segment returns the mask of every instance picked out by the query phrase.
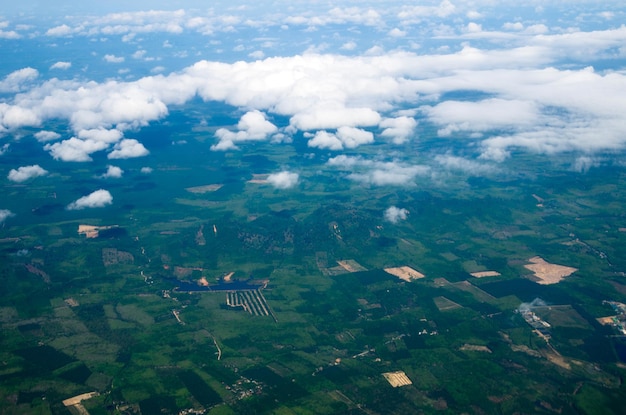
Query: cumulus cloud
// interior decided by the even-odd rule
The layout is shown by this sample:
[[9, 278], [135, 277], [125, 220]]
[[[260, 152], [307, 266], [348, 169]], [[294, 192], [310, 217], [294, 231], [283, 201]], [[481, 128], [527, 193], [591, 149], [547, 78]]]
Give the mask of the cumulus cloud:
[[119, 57], [112, 54], [106, 54], [103, 58], [106, 62], [111, 63], [121, 63], [125, 61], [125, 58], [123, 57]]
[[107, 206], [112, 204], [113, 199], [111, 194], [106, 190], [100, 189], [78, 199], [67, 206], [67, 210], [81, 210], [87, 208], [98, 208]]
[[31, 83], [39, 77], [39, 72], [33, 68], [28, 67], [26, 68], [20, 69], [10, 73], [1, 80], [0, 81], [0, 92], [8, 93], [9, 92], [18, 92], [22, 90]]
[[34, 137], [40, 142], [44, 142], [53, 141], [58, 139], [62, 136], [61, 135], [57, 133], [52, 131], [43, 130], [34, 134]]
[[337, 150], [341, 150], [345, 148], [352, 149], [364, 144], [368, 144], [374, 142], [374, 138], [373, 133], [359, 128], [343, 126], [337, 129], [336, 133], [329, 133], [325, 131], [318, 131], [307, 143], [309, 147], [314, 147], [322, 149]]
[[74, 137], [56, 143], [44, 145], [44, 149], [49, 152], [54, 159], [69, 162], [85, 162], [93, 160], [89, 155], [95, 152], [101, 151], [107, 148], [109, 144], [103, 141], [89, 140], [84, 140]]
[[107, 171], [99, 177], [104, 178], [121, 178], [123, 175], [124, 171], [119, 167], [111, 165], [107, 165]]
[[393, 143], [400, 144], [405, 142], [413, 135], [414, 131], [417, 126], [417, 122], [414, 118], [405, 116], [394, 118], [387, 118], [381, 121], [379, 125], [383, 130], [380, 136], [386, 137], [391, 139]]
[[115, 144], [114, 149], [106, 156], [110, 159], [122, 159], [142, 157], [148, 155], [149, 152], [142, 143], [135, 139], [123, 139], [123, 140]]
[[268, 183], [272, 184], [275, 188], [280, 189], [286, 189], [294, 187], [298, 183], [299, 179], [299, 174], [287, 171], [282, 171], [278, 173], [270, 174], [267, 178]]
[[61, 24], [63, 25], [56, 26], [46, 31], [46, 36], [57, 37], [69, 36], [73, 33], [73, 29], [69, 26], [66, 24]]
[[214, 134], [218, 138], [219, 142], [211, 147], [212, 150], [228, 150], [237, 148], [236, 143], [240, 142], [266, 140], [268, 136], [278, 131], [276, 126], [266, 119], [265, 114], [257, 110], [252, 110], [243, 115], [237, 125], [238, 131], [234, 132], [224, 128], [220, 128]]
[[29, 179], [47, 175], [49, 172], [38, 165], [32, 165], [30, 166], [23, 166], [16, 169], [11, 169], [7, 177], [9, 180], [20, 183], [29, 180]]
[[0, 209], [0, 224], [4, 223], [5, 220], [10, 217], [15, 215], [9, 210], [5, 209]]
[[399, 208], [395, 206], [392, 206], [385, 210], [384, 215], [384, 219], [394, 224], [407, 219], [409, 212], [408, 210], [403, 208]]
[[70, 63], [72, 62], [61, 61], [54, 63], [50, 68], [51, 70], [54, 69], [66, 70], [70, 68], [71, 68], [72, 64]]
[[153, 168], [149, 167], [142, 167], [140, 170], [141, 173], [144, 174], [151, 174], [153, 172]]

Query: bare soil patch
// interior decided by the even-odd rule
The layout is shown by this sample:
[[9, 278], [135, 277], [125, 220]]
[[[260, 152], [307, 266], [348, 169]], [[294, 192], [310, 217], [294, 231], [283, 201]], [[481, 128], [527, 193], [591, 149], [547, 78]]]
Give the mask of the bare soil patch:
[[502, 275], [499, 272], [495, 271], [482, 271], [480, 272], [469, 273], [474, 277], [477, 278], [491, 277], [498, 276]]
[[189, 192], [197, 194], [207, 193], [216, 191], [223, 187], [223, 184], [209, 184], [211, 185], [207, 185], [191, 187], [184, 189]]
[[337, 261], [338, 264], [347, 271], [351, 273], [356, 272], [368, 271], [367, 270], [367, 269], [354, 260], [340, 260], [342, 261]]
[[249, 183], [259, 184], [263, 184], [267, 183], [268, 174], [253, 174], [252, 180], [251, 178], [248, 182]]
[[399, 267], [385, 268], [384, 270], [388, 273], [408, 282], [418, 279], [424, 278], [426, 276], [419, 272], [408, 266], [403, 266]]
[[83, 234], [88, 238], [97, 238], [99, 235], [99, 231], [111, 229], [117, 227], [117, 225], [105, 226], [96, 226], [81, 224], [78, 229], [78, 234], [82, 235]]
[[539, 284], [546, 285], [559, 283], [562, 279], [576, 272], [578, 269], [571, 267], [548, 263], [542, 257], [537, 256], [529, 259], [530, 264], [523, 265], [524, 267], [534, 272], [534, 276], [538, 279], [535, 281]]
[[394, 388], [404, 386], [411, 385], [412, 381], [408, 377], [403, 371], [397, 371], [393, 372], [382, 373], [385, 378]]

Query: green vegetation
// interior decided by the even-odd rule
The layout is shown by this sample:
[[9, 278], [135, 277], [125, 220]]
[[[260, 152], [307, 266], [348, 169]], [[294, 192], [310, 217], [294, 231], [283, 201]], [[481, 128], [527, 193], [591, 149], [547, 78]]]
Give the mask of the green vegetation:
[[[0, 230], [0, 322], [1, 326], [0, 413], [69, 413], [61, 401], [92, 390], [101, 394], [83, 403], [90, 413], [176, 413], [189, 407], [213, 413], [459, 413], [481, 408], [484, 413], [620, 413], [626, 390], [619, 380], [625, 373], [626, 346], [611, 326], [601, 326], [595, 319], [613, 313], [601, 300], [626, 302], [624, 212], [626, 175], [620, 170], [607, 172], [600, 168], [583, 175], [559, 171], [529, 180], [521, 160], [520, 176], [470, 180], [405, 189], [371, 188], [337, 179], [336, 172], [308, 172], [304, 148], [280, 154], [268, 144], [263, 154], [210, 154], [212, 165], [203, 142], [190, 142], [183, 166], [155, 150], [155, 172], [118, 185], [114, 207], [96, 211], [67, 212], [47, 199], [47, 188], [12, 188], [13, 197], [38, 207], [29, 218], [16, 218]], [[273, 313], [228, 306], [225, 292], [189, 292], [175, 287], [197, 286], [201, 278], [214, 287], [229, 273], [234, 285], [250, 279], [263, 287], [260, 292]], [[270, 173], [293, 158], [304, 164], [302, 176], [317, 174], [316, 181], [280, 192], [268, 184], [246, 182], [256, 174]], [[527, 260], [537, 255], [552, 263], [579, 269], [557, 285], [541, 285], [528, 279]], [[516, 309], [539, 298], [548, 305], [534, 309], [537, 316], [550, 324], [550, 344], [536, 334]], [[383, 268], [405, 265], [426, 275], [410, 284], [384, 272]], [[119, 225], [90, 240], [77, 234], [78, 224]], [[383, 211], [393, 204], [410, 210], [407, 219], [394, 224], [384, 220]], [[381, 374], [403, 370], [413, 384], [393, 389]], [[221, 183], [223, 187], [193, 194], [184, 188]], [[494, 270], [502, 275], [476, 278], [468, 272]], [[199, 176], [185, 167], [206, 166]], [[240, 296], [257, 305], [251, 291]], [[539, 207], [533, 193], [544, 201]]]

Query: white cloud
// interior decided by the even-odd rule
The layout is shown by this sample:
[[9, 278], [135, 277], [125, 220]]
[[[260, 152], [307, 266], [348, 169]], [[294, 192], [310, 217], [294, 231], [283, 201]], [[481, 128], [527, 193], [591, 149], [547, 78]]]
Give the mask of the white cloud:
[[407, 32], [402, 30], [398, 28], [394, 28], [388, 32], [388, 35], [392, 37], [397, 38], [405, 37], [407, 34]]
[[345, 126], [337, 129], [336, 133], [330, 133], [326, 131], [319, 131], [308, 141], [307, 145], [310, 147], [333, 150], [341, 150], [345, 148], [352, 149], [364, 144], [368, 144], [374, 141], [373, 133], [358, 128]]
[[17, 32], [12, 30], [10, 31], [1, 30], [0, 28], [0, 39], [19, 39], [23, 37]]
[[593, 167], [598, 167], [601, 163], [595, 158], [587, 156], [581, 156], [577, 158], [572, 166], [572, 170], [581, 173], [585, 173], [589, 171]]
[[110, 159], [122, 159], [142, 157], [148, 155], [149, 151], [145, 147], [144, 145], [135, 139], [125, 139], [114, 145], [113, 151], [106, 156]]
[[456, 8], [449, 0], [445, 0], [436, 6], [425, 6], [421, 5], [415, 6], [404, 6], [397, 16], [406, 24], [423, 22], [422, 21], [431, 17], [447, 17], [456, 12]]
[[407, 186], [415, 185], [415, 179], [418, 177], [426, 177], [430, 175], [430, 169], [428, 166], [408, 164], [396, 161], [387, 162], [374, 160], [368, 160], [358, 157], [340, 155], [328, 160], [327, 165], [336, 168], [349, 171], [348, 178], [352, 180], [366, 184], [378, 186]]
[[63, 161], [80, 162], [86, 162], [92, 160], [90, 156], [92, 153], [106, 149], [108, 147], [108, 143], [102, 141], [88, 140], [83, 140], [72, 136], [71, 138], [60, 142], [45, 145], [44, 149], [49, 152], [54, 159]]
[[266, 140], [268, 136], [278, 131], [277, 127], [266, 119], [265, 114], [257, 110], [252, 110], [243, 115], [237, 125], [238, 131], [234, 132], [224, 128], [220, 128], [214, 134], [218, 138], [219, 142], [211, 147], [212, 150], [228, 150], [237, 148], [236, 143], [240, 142]]
[[57, 26], [48, 30], [47, 29], [46, 36], [57, 37], [62, 37], [71, 35], [74, 31], [71, 27], [65, 24], [64, 24]]
[[18, 92], [24, 89], [26, 86], [39, 77], [39, 72], [33, 68], [28, 67], [26, 68], [20, 69], [10, 73], [5, 78], [0, 81], [0, 92]]
[[120, 178], [122, 177], [124, 172], [120, 167], [111, 165], [107, 165], [107, 171], [99, 177], [104, 178]]
[[87, 208], [98, 208], [107, 206], [112, 204], [113, 199], [111, 194], [106, 190], [100, 189], [78, 199], [67, 206], [67, 210], [81, 210]]
[[40, 142], [42, 142], [53, 141], [58, 139], [62, 136], [56, 132], [43, 130], [34, 134], [34, 137]]
[[0, 147], [0, 156], [6, 153], [8, 150], [10, 146], [10, 144], [8, 143], [6, 143]]
[[474, 176], [492, 174], [498, 170], [493, 165], [479, 162], [448, 154], [446, 155], [441, 155], [435, 156], [435, 161], [448, 170], [460, 171]]
[[254, 59], [262, 59], [265, 57], [265, 53], [259, 49], [248, 54], [248, 56]]
[[123, 57], [119, 57], [112, 54], [106, 54], [103, 58], [106, 62], [111, 63], [121, 63], [125, 61], [125, 58]]
[[5, 209], [0, 209], [0, 224], [4, 223], [5, 220], [10, 217], [15, 215], [9, 210]]
[[92, 140], [98, 142], [102, 142], [108, 144], [117, 143], [123, 136], [122, 132], [116, 129], [110, 129], [98, 128], [96, 129], [88, 129], [80, 130], [77, 135], [79, 139], [86, 140]]
[[385, 210], [384, 215], [384, 219], [394, 224], [402, 220], [406, 220], [408, 216], [409, 212], [408, 210], [403, 208], [399, 208], [395, 206], [392, 206]]
[[[144, 126], [168, 115], [168, 106], [183, 104], [196, 95], [208, 101], [223, 102], [250, 112], [258, 111], [272, 128], [258, 139], [251, 128], [220, 129], [214, 149], [235, 148], [240, 141], [272, 138], [276, 133], [292, 134], [298, 131], [326, 131], [336, 139], [330, 147], [349, 148], [339, 130], [345, 127], [360, 129], [380, 127], [382, 136], [398, 143], [408, 140], [416, 130], [411, 117], [403, 119], [397, 110], [405, 106], [421, 108], [426, 121], [437, 125], [440, 135], [454, 135], [478, 145], [483, 159], [502, 160], [511, 155], [513, 148], [538, 152], [577, 151], [593, 152], [626, 148], [626, 127], [623, 122], [623, 97], [626, 93], [626, 76], [620, 71], [596, 72], [590, 69], [558, 69], [560, 58], [567, 58], [574, 68], [581, 63], [626, 56], [626, 27], [588, 32], [575, 31], [547, 34], [546, 29], [528, 22], [528, 28], [512, 23], [507, 38], [487, 38], [494, 41], [483, 49], [464, 45], [459, 51], [418, 54], [396, 50], [389, 52], [379, 47], [377, 56], [344, 56], [312, 53], [247, 62], [228, 63], [201, 61], [177, 73], [144, 77], [135, 81], [123, 82], [112, 80], [85, 82], [77, 79], [40, 81], [34, 68], [1, 81], [5, 90], [18, 93], [0, 103], [0, 135], [24, 127], [37, 127], [48, 119], [67, 121], [79, 143], [65, 141], [45, 146], [57, 159], [90, 160], [90, 154], [118, 144], [122, 137], [102, 143], [98, 138], [81, 138], [80, 130], [116, 129], [123, 132]], [[171, 16], [182, 28], [191, 17], [184, 12], [176, 14], [157, 14], [108, 16], [101, 22], [90, 22], [99, 28], [97, 33], [131, 33], [134, 18], [143, 19], [145, 31], [152, 22], [163, 22]], [[402, 14], [407, 19], [467, 12], [467, 7], [456, 9], [446, 1], [429, 8], [401, 7], [378, 17]], [[446, 92], [465, 91], [483, 91], [479, 101], [449, 100], [438, 102]], [[265, 114], [289, 118], [289, 125], [283, 132], [267, 120]], [[437, 30], [448, 33], [452, 45], [464, 36], [438, 26]], [[395, 23], [375, 29], [384, 34]], [[353, 16], [362, 15], [367, 9], [347, 13]], [[337, 17], [348, 12], [337, 10], [332, 15]], [[481, 33], [489, 36], [486, 26]], [[397, 25], [404, 30], [409, 26]]]
[[497, 98], [478, 101], [445, 101], [433, 107], [424, 107], [423, 111], [427, 113], [432, 122], [445, 126], [437, 132], [441, 136], [447, 136], [459, 131], [484, 131], [507, 128], [514, 129], [528, 128], [533, 125], [542, 117], [534, 101], [508, 100]]
[[307, 145], [310, 147], [324, 149], [333, 150], [338, 151], [343, 149], [343, 145], [341, 141], [335, 134], [329, 133], [326, 131], [319, 131], [308, 141]]
[[482, 32], [482, 27], [481, 25], [474, 22], [469, 22], [466, 28], [467, 32], [473, 33]]
[[59, 61], [50, 66], [51, 71], [52, 69], [56, 69], [65, 70], [70, 69], [72, 65], [71, 62], [61, 61]]
[[153, 168], [149, 167], [142, 167], [140, 171], [143, 174], [151, 174], [153, 172]]
[[351, 51], [356, 49], [357, 45], [354, 41], [350, 41], [343, 44], [340, 49], [345, 50]]
[[299, 174], [287, 171], [282, 171], [278, 173], [270, 174], [267, 178], [268, 183], [272, 184], [275, 188], [280, 189], [286, 189], [294, 187], [298, 183], [299, 179]]
[[23, 166], [16, 169], [11, 169], [7, 177], [9, 180], [20, 183], [29, 180], [29, 179], [47, 175], [49, 172], [38, 165], [32, 165], [30, 166]]
[[384, 129], [381, 134], [381, 136], [392, 139], [393, 143], [397, 144], [401, 144], [407, 141], [414, 133], [414, 131], [417, 126], [417, 122], [413, 117], [401, 116], [396, 118], [388, 118], [384, 119], [379, 123], [379, 127]]

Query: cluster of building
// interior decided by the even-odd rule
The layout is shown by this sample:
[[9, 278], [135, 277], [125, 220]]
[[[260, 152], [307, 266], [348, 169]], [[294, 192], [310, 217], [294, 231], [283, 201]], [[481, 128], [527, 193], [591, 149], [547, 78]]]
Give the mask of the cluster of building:
[[616, 315], [602, 318], [598, 319], [601, 324], [610, 325], [614, 327], [618, 330], [621, 335], [626, 335], [626, 304], [621, 303], [612, 301], [605, 300], [603, 303], [611, 306], [611, 308], [615, 311]]
[[522, 316], [527, 323], [531, 326], [538, 335], [548, 342], [551, 337], [550, 332], [551, 325], [547, 322], [543, 320], [538, 316], [531, 310], [527, 308], [519, 311]]

